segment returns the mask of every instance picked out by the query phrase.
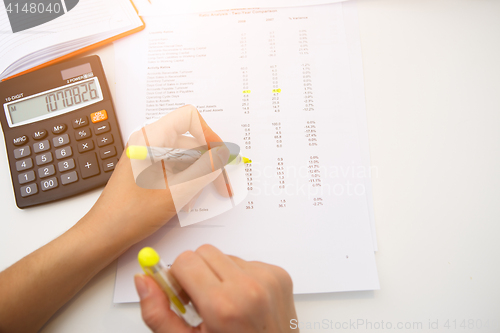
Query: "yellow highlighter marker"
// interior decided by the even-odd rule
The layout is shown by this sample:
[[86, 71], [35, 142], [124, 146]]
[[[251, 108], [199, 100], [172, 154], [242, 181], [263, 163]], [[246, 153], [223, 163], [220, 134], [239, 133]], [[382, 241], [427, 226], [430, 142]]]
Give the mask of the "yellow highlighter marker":
[[185, 294], [180, 287], [171, 274], [167, 274], [168, 268], [162, 263], [158, 254], [152, 247], [144, 247], [138, 254], [138, 261], [146, 275], [151, 276], [165, 292], [170, 301], [170, 307], [178, 316], [182, 318], [190, 325], [194, 327], [198, 326], [202, 322], [202, 318], [198, 314], [190, 300], [186, 296], [182, 297], [180, 295], [181, 293]]
[[[155, 158], [164, 158], [168, 159], [170, 158], [174, 158], [179, 161], [191, 162], [191, 163], [198, 159], [202, 154], [207, 152], [202, 150], [170, 148], [150, 147], [134, 145], [129, 145], [126, 150], [126, 154], [129, 159], [144, 160], [149, 156]], [[231, 154], [229, 158], [230, 161], [236, 161], [235, 163], [239, 162], [238, 155]], [[245, 157], [241, 157], [243, 163], [248, 164], [253, 161]], [[234, 162], [230, 162], [231, 165]]]

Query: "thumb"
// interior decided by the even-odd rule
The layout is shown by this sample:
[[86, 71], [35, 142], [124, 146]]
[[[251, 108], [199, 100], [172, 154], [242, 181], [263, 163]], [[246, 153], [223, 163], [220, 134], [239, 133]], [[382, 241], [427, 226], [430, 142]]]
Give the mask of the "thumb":
[[170, 303], [165, 293], [150, 276], [138, 274], [133, 277], [140, 300], [142, 317], [147, 326], [155, 333], [185, 333], [193, 331], [188, 325], [170, 309]]

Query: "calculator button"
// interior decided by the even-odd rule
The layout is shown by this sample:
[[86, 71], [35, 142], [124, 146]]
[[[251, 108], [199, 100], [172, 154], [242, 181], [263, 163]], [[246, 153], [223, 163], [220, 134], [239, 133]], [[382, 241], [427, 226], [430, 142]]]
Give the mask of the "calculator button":
[[89, 139], [78, 143], [78, 149], [79, 153], [83, 153], [94, 149], [94, 143], [92, 139]]
[[66, 158], [72, 156], [72, 150], [71, 146], [69, 146], [62, 148], [58, 149], [55, 151], [56, 157], [56, 159], [61, 159]]
[[14, 157], [17, 159], [19, 159], [30, 155], [31, 154], [31, 150], [29, 146], [25, 146], [25, 147], [18, 148], [14, 150]]
[[94, 131], [96, 135], [108, 132], [109, 130], [110, 132], [110, 127], [109, 122], [105, 122], [94, 126]]
[[29, 140], [27, 136], [25, 135], [18, 137], [14, 139], [13, 140], [13, 144], [16, 146], [22, 145], [28, 142]]
[[72, 183], [77, 181], [78, 180], [78, 176], [76, 172], [77, 171], [71, 171], [73, 172], [66, 173], [62, 175], [61, 176], [61, 183], [64, 185]]
[[21, 195], [23, 197], [25, 197], [36, 194], [38, 192], [38, 188], [36, 183], [35, 183], [20, 187]]
[[60, 172], [63, 172], [75, 168], [75, 164], [74, 159], [67, 159], [69, 160], [62, 161], [58, 163], [58, 168]]
[[90, 128], [84, 128], [86, 129], [82, 129], [75, 132], [75, 136], [77, 141], [79, 141], [91, 137], [91, 132]]
[[54, 165], [48, 165], [48, 166], [41, 168], [38, 169], [38, 172], [39, 178], [44, 178], [55, 174], [55, 169]]
[[117, 152], [116, 153], [116, 148], [113, 146], [106, 148], [100, 150], [99, 154], [101, 159], [106, 159], [111, 157], [116, 156]]
[[36, 161], [37, 165], [43, 165], [52, 162], [53, 159], [52, 154], [51, 152], [49, 152], [39, 155], [36, 156]]
[[29, 171], [25, 173], [22, 173], [18, 175], [18, 180], [20, 184], [23, 184], [35, 180], [35, 174], [33, 170]]
[[108, 118], [106, 110], [100, 110], [102, 111], [98, 111], [90, 114], [92, 123], [97, 123], [101, 121], [107, 120]]
[[53, 140], [54, 147], [60, 147], [60, 146], [68, 144], [70, 141], [68, 134], [63, 134], [63, 135], [55, 137], [51, 140]]
[[52, 177], [52, 178], [47, 179], [40, 182], [42, 191], [47, 191], [51, 189], [55, 188], [58, 186], [58, 182], [56, 177]]
[[32, 136], [34, 140], [40, 140], [46, 137], [47, 135], [47, 131], [45, 130], [37, 130], [39, 131], [35, 131]]
[[72, 123], [73, 128], [79, 128], [88, 125], [88, 120], [87, 116], [83, 116], [73, 120]]
[[84, 154], [79, 157], [78, 160], [82, 178], [85, 179], [99, 174], [100, 172], [97, 160], [96, 155], [95, 153], [87, 153], [89, 154]]
[[114, 170], [115, 166], [118, 161], [116, 158], [112, 160], [110, 160], [103, 162], [103, 170], [106, 172]]
[[98, 137], [97, 140], [97, 146], [100, 147], [101, 147], [114, 143], [113, 136], [110, 132], [109, 134], [105, 134]]
[[37, 153], [51, 149], [50, 148], [50, 144], [48, 140], [46, 140], [33, 144], [34, 152]]
[[54, 125], [51, 130], [53, 134], [59, 134], [64, 132], [67, 128], [66, 124], [62, 123], [63, 124]]
[[33, 166], [33, 162], [31, 158], [26, 158], [28, 159], [21, 160], [16, 162], [16, 170], [19, 171], [25, 170], [30, 168]]

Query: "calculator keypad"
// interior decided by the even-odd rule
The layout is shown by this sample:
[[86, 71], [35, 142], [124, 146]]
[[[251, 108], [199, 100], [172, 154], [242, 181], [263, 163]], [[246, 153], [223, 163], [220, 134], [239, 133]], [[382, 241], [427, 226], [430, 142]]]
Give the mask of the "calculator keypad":
[[51, 148], [48, 140], [43, 140], [45, 141], [38, 142], [33, 144], [33, 149], [35, 153], [37, 153], [49, 150]]
[[69, 160], [62, 161], [58, 163], [58, 170], [61, 172], [67, 171], [75, 168], [75, 164], [74, 159], [67, 159]]
[[14, 157], [17, 159], [19, 159], [30, 155], [31, 154], [31, 150], [29, 146], [25, 146], [25, 147], [18, 148], [14, 150]]
[[98, 137], [97, 138], [97, 145], [98, 147], [102, 147], [113, 143], [114, 142], [113, 137], [114, 136], [110, 133], [102, 135]]
[[19, 174], [18, 176], [18, 180], [20, 184], [24, 184], [33, 181], [35, 178], [35, 174], [33, 170], [27, 172]]
[[94, 143], [92, 139], [90, 139], [78, 143], [78, 149], [79, 153], [83, 153], [94, 149]]
[[88, 138], [91, 137], [91, 132], [90, 128], [84, 128], [75, 132], [75, 136], [77, 141], [83, 140]]
[[56, 177], [54, 177], [41, 181], [41, 187], [42, 191], [47, 191], [57, 187], [58, 186], [58, 182]]
[[101, 149], [100, 148], [99, 155], [100, 153], [100, 158], [104, 160], [105, 159], [116, 156], [117, 152], [116, 153], [116, 148], [113, 146], [109, 147], [108, 147]]
[[13, 138], [13, 143], [15, 146], [19, 146], [25, 144], [29, 141], [27, 136], [25, 135], [21, 135], [23, 136], [18, 137], [14, 139]]
[[118, 159], [114, 158], [115, 159], [105, 161], [104, 160], [102, 164], [103, 166], [103, 170], [106, 172], [114, 170], [115, 167], [118, 161]]
[[73, 120], [72, 123], [73, 128], [76, 129], [81, 127], [89, 125], [88, 124], [88, 119], [85, 115], [84, 117], [80, 117]]
[[38, 169], [38, 172], [39, 178], [45, 178], [51, 176], [55, 174], [55, 169], [54, 165], [48, 165], [48, 166], [41, 168]]
[[67, 158], [72, 156], [72, 150], [71, 146], [69, 146], [62, 148], [58, 149], [55, 151], [56, 159], [60, 159]]
[[61, 183], [64, 185], [66, 185], [77, 181], [78, 180], [78, 176], [76, 171], [74, 171], [61, 175]]
[[52, 159], [52, 154], [51, 152], [47, 152], [39, 155], [36, 155], [36, 161], [37, 165], [43, 165], [52, 162], [53, 158]]
[[[111, 130], [106, 111], [103, 110], [91, 115], [92, 124], [87, 116], [75, 118], [71, 121], [72, 133], [68, 129], [69, 123], [61, 123], [49, 127], [49, 131], [43, 128], [14, 139], [15, 143], [18, 147], [13, 151], [16, 162], [17, 177], [22, 197], [26, 197], [46, 192], [61, 186], [76, 186], [70, 184], [77, 183], [81, 179], [87, 179], [113, 170], [118, 162], [117, 151]], [[29, 135], [34, 140], [32, 144], [27, 144], [30, 139]], [[75, 156], [73, 149], [79, 150]], [[32, 169], [35, 164], [40, 167]], [[95, 137], [91, 137], [93, 129]], [[99, 149], [95, 151], [96, 145]]]
[[39, 193], [38, 192], [38, 188], [36, 183], [35, 183], [24, 186], [23, 185], [20, 189], [22, 198], [23, 197], [25, 197]]
[[59, 123], [61, 124], [54, 125], [51, 130], [53, 134], [60, 134], [65, 132], [67, 128], [67, 125], [63, 123]]
[[41, 130], [35, 131], [32, 136], [34, 140], [41, 140], [47, 136], [47, 131], [43, 129]]
[[105, 133], [110, 131], [110, 127], [109, 122], [105, 122], [101, 123], [98, 123], [98, 124], [94, 126], [94, 133], [97, 135]]
[[33, 166], [33, 162], [31, 158], [26, 158], [28, 159], [21, 160], [16, 162], [16, 170], [18, 171], [22, 171], [28, 169], [29, 169]]
[[91, 119], [92, 123], [98, 123], [108, 119], [107, 113], [106, 110], [102, 110], [90, 114]]
[[78, 159], [82, 177], [84, 179], [89, 178], [96, 175], [100, 173], [100, 171], [99, 167], [95, 153], [87, 153], [89, 154], [84, 154], [79, 157]]
[[54, 145], [54, 147], [59, 147], [65, 145], [67, 145], [70, 141], [68, 134], [64, 134], [53, 138], [52, 140]]

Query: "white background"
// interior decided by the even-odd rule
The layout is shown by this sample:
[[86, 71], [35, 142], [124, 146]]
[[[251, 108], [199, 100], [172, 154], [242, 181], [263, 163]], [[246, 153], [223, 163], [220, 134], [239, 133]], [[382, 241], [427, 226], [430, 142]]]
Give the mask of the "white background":
[[[399, 330], [410, 332], [498, 332], [500, 327], [500, 242], [500, 95], [500, 2], [495, 0], [406, 0], [356, 0], [358, 6], [364, 71], [371, 160], [379, 175], [372, 180], [379, 251], [376, 255], [381, 285], [378, 291], [295, 296], [298, 317], [303, 324], [333, 320], [333, 329], [302, 328], [301, 332], [382, 332], [389, 321], [396, 332], [398, 323], [403, 326], [421, 322], [422, 329], [413, 328]], [[2, 211], [0, 226], [0, 269], [3, 269], [70, 228], [92, 206], [102, 189], [59, 202], [23, 210], [16, 208], [6, 159], [5, 144], [0, 146], [0, 199]], [[116, 266], [115, 262], [100, 273], [48, 322], [42, 332], [148, 332], [141, 319], [138, 304], [112, 304], [112, 298]], [[100, 55], [110, 84], [114, 84], [114, 48], [109, 45], [94, 52]], [[373, 329], [347, 324], [370, 320]], [[478, 330], [476, 326], [489, 320], [489, 328]], [[429, 322], [437, 321], [440, 329], [429, 329]], [[346, 329], [335, 329], [336, 323]], [[450, 328], [443, 327], [448, 319]]]

